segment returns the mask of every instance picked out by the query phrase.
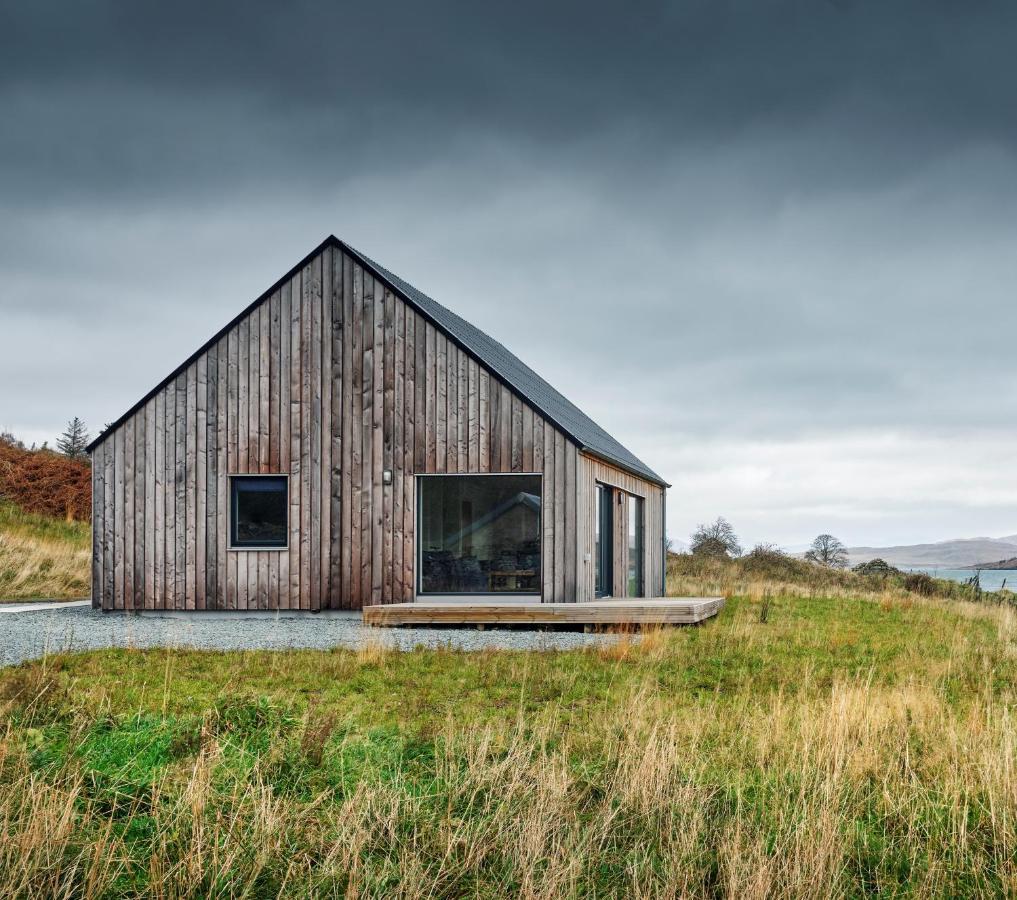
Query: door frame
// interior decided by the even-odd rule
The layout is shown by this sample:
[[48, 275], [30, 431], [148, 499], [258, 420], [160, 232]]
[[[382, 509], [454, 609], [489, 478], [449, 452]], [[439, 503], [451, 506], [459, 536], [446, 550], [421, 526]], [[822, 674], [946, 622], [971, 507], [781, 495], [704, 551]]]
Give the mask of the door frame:
[[599, 548], [595, 537], [594, 553], [595, 557], [594, 580], [594, 598], [606, 598], [614, 596], [613, 573], [615, 487], [598, 481], [595, 484], [595, 527], [600, 537]]

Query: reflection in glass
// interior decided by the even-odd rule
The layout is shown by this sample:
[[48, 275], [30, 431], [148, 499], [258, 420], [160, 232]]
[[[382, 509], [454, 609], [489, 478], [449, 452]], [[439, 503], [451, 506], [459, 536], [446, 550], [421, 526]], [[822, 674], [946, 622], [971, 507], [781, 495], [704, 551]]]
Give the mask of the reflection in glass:
[[541, 480], [539, 475], [420, 476], [420, 593], [539, 593], [541, 565], [540, 540]]

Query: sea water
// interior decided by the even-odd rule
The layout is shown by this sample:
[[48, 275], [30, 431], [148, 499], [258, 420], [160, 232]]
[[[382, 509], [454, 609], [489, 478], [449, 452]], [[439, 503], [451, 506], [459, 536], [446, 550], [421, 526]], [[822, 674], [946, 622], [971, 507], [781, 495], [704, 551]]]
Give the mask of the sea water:
[[[1017, 570], [980, 570], [978, 574], [982, 590], [991, 591], [999, 590], [1005, 584], [1008, 589], [1017, 591]], [[959, 582], [967, 582], [976, 574], [975, 570], [921, 567], [902, 567], [903, 571], [916, 572], [924, 572], [934, 577]]]

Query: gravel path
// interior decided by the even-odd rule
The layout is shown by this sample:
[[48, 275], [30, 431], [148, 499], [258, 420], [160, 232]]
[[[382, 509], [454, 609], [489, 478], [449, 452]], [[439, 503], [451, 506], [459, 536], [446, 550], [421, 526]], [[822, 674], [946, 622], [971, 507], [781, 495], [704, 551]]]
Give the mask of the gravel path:
[[104, 614], [87, 606], [0, 614], [0, 666], [11, 665], [54, 652], [79, 651], [112, 647], [183, 647], [218, 650], [360, 647], [367, 640], [407, 651], [418, 646], [478, 650], [488, 648], [523, 650], [573, 649], [617, 640], [613, 636], [573, 632], [405, 628], [394, 629], [364, 628], [359, 613], [260, 617], [209, 615], [176, 616]]

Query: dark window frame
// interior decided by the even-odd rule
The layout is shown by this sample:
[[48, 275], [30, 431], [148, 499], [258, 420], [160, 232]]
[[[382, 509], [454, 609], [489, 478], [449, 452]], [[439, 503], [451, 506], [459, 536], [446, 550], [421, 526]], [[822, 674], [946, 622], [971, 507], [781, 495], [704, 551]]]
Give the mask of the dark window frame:
[[[228, 551], [285, 551], [289, 549], [290, 524], [290, 486], [288, 473], [232, 473], [227, 476], [228, 492]], [[237, 494], [236, 485], [245, 481], [252, 481], [256, 479], [267, 479], [282, 480], [285, 490], [285, 507], [286, 511], [285, 536], [283, 543], [237, 542]]]
[[[595, 482], [595, 523], [594, 546], [595, 561], [594, 582], [596, 598], [608, 598], [613, 596], [613, 552], [615, 495], [616, 491], [612, 486], [602, 482]], [[597, 537], [597, 530], [599, 530], [599, 547]]]
[[[646, 568], [645, 564], [646, 552], [646, 503], [644, 497], [629, 493], [626, 502], [626, 521], [625, 525], [626, 537], [626, 597], [646, 597]], [[633, 561], [636, 570], [633, 576]]]
[[[543, 545], [545, 480], [544, 472], [512, 472], [418, 473], [414, 474], [416, 508], [415, 525], [416, 535], [414, 540], [415, 596], [424, 597], [446, 596], [467, 597], [543, 597], [543, 579], [545, 562]], [[538, 572], [536, 576], [538, 587], [535, 591], [475, 591], [471, 592], [423, 591], [423, 512], [422, 490], [424, 479], [490, 477], [519, 477], [520, 475], [539, 478], [541, 494], [541, 502], [537, 528], [540, 551], [540, 559]]]

